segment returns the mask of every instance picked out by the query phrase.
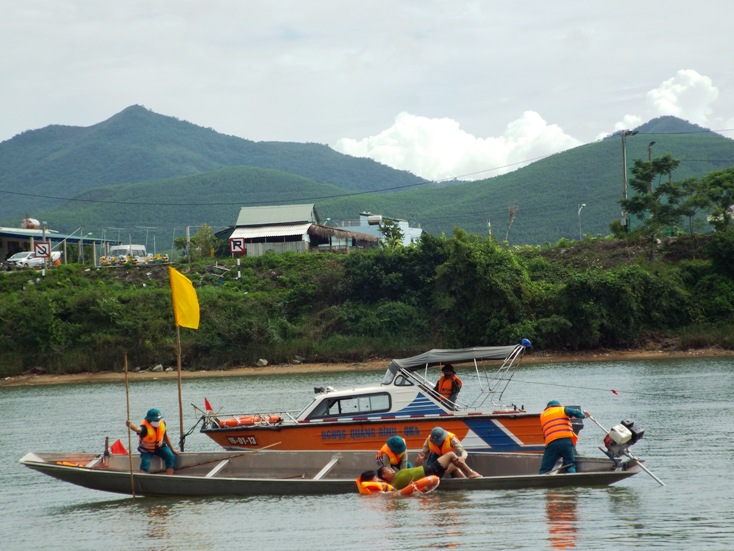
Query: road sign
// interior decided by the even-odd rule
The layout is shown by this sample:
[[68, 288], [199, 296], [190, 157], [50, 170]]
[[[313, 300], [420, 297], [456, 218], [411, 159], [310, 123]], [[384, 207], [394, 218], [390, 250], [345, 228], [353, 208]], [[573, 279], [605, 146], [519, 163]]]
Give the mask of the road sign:
[[246, 249], [245, 238], [230, 238], [230, 249], [231, 253], [237, 255], [237, 254], [242, 255], [246, 255]]
[[34, 242], [34, 256], [41, 258], [49, 258], [51, 255], [51, 243], [46, 241], [39, 242]]

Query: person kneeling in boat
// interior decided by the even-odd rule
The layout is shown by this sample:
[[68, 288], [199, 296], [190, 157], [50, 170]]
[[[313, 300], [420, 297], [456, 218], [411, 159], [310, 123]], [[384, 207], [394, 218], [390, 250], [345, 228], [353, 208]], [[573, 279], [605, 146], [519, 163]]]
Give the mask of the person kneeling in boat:
[[399, 436], [391, 436], [377, 453], [375, 458], [378, 467], [389, 466], [397, 471], [412, 466], [407, 459], [407, 446], [405, 440]]
[[[425, 441], [422, 450], [418, 455], [419, 461], [425, 466], [429, 465], [445, 454], [452, 452], [463, 462], [465, 463], [468, 453], [463, 447], [456, 435], [447, 431], [441, 427], [434, 427], [429, 436]], [[453, 474], [452, 476], [461, 477], [460, 471]]]
[[158, 409], [153, 408], [148, 411], [145, 418], [139, 427], [135, 426], [129, 419], [126, 422], [127, 427], [138, 434], [139, 438], [139, 443], [138, 450], [141, 455], [140, 471], [149, 473], [151, 458], [156, 455], [162, 458], [166, 467], [166, 474], [171, 475], [174, 471], [176, 461], [175, 456], [179, 454], [174, 448], [167, 433], [166, 426], [161, 413]]
[[397, 472], [391, 467], [382, 467], [377, 470], [377, 475], [383, 480], [392, 485], [395, 489], [400, 490], [411, 484], [412, 482], [417, 481], [427, 476], [435, 475], [440, 479], [446, 474], [452, 474], [457, 473], [457, 477], [462, 478], [479, 478], [482, 476], [474, 471], [460, 458], [453, 452], [450, 452], [440, 457], [435, 461], [426, 466], [421, 466], [403, 469]]
[[571, 418], [574, 417], [582, 419], [590, 415], [588, 412], [562, 406], [558, 400], [552, 400], [547, 403], [546, 409], [539, 415], [545, 441], [545, 448], [539, 474], [549, 473], [553, 470], [556, 462], [559, 458], [563, 459], [562, 467], [568, 473], [576, 473], [575, 448], [577, 436], [572, 427]]

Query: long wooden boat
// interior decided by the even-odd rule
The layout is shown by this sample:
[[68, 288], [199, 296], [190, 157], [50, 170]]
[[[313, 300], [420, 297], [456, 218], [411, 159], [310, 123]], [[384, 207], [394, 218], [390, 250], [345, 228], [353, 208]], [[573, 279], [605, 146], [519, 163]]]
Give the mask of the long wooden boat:
[[[288, 451], [247, 452], [233, 453], [226, 452], [184, 453], [177, 457], [177, 469], [173, 475], [166, 475], [158, 457], [153, 459], [150, 474], [138, 472], [139, 458], [133, 457], [133, 473], [128, 455], [109, 456], [80, 453], [28, 453], [19, 461], [27, 467], [60, 480], [91, 489], [122, 494], [132, 494], [144, 496], [204, 496], [315, 495], [357, 493], [355, 478], [361, 472], [374, 467], [374, 454], [370, 452]], [[621, 463], [605, 458], [577, 458], [577, 474], [537, 475], [541, 459], [538, 454], [512, 453], [477, 454], [469, 455], [468, 463], [484, 478], [464, 479], [443, 478], [437, 491], [502, 490], [528, 488], [554, 488], [570, 486], [607, 486], [637, 474], [642, 468], [636, 457]]]
[[[254, 449], [278, 444], [277, 450], [372, 450], [377, 451], [390, 436], [399, 435], [405, 439], [410, 450], [420, 449], [433, 428], [438, 425], [455, 434], [467, 450], [486, 452], [542, 452], [544, 444], [538, 413], [529, 413], [521, 406], [503, 404], [502, 397], [530, 342], [525, 339], [517, 345], [460, 349], [435, 349], [410, 358], [391, 360], [381, 383], [340, 390], [329, 387], [317, 387], [312, 401], [299, 413], [279, 412], [226, 414], [214, 413], [209, 407], [203, 417], [202, 432], [227, 450]], [[440, 368], [447, 363], [458, 365], [471, 363], [475, 373], [463, 374], [464, 388], [455, 403], [449, 402], [433, 390], [440, 373]], [[462, 402], [463, 395], [475, 396], [470, 403]], [[578, 432], [584, 424], [580, 419], [573, 424]], [[478, 389], [472, 393], [465, 390], [473, 383]], [[497, 360], [494, 367], [486, 363]]]

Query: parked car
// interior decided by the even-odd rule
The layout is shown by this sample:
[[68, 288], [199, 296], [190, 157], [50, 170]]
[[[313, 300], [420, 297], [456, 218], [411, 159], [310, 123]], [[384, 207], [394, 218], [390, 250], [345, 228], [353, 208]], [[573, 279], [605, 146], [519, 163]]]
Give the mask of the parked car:
[[[39, 269], [44, 266], [44, 257], [38, 257], [31, 251], [25, 251], [16, 254], [7, 259], [5, 263], [8, 270], [15, 268], [20, 269], [24, 268]], [[55, 261], [60, 260], [61, 255], [60, 251], [51, 252], [51, 256], [49, 260], [49, 266], [53, 265]]]
[[30, 257], [34, 256], [33, 251], [23, 251], [16, 253], [4, 261], [4, 264], [7, 270], [24, 267], [26, 260]]

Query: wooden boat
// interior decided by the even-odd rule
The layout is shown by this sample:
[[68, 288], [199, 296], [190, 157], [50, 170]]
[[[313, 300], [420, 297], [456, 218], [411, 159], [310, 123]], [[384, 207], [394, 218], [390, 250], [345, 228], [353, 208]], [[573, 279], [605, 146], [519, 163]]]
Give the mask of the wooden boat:
[[[312, 401], [299, 413], [280, 412], [228, 414], [214, 413], [209, 407], [202, 417], [202, 432], [227, 450], [255, 449], [279, 443], [277, 450], [373, 450], [378, 450], [390, 436], [399, 435], [405, 439], [409, 450], [420, 449], [433, 427], [439, 426], [456, 435], [467, 450], [486, 452], [542, 452], [544, 444], [538, 413], [528, 413], [522, 406], [502, 404], [502, 396], [530, 341], [524, 339], [520, 345], [431, 350], [415, 357], [391, 360], [381, 383], [339, 390], [329, 387], [317, 387]], [[463, 390], [453, 404], [433, 390], [441, 367], [447, 363], [457, 365], [471, 363], [476, 374], [462, 375], [465, 389], [473, 383], [479, 387], [471, 403], [463, 403], [461, 396], [469, 393]], [[489, 372], [486, 361], [498, 360], [499, 366]], [[573, 424], [578, 432], [584, 424], [580, 419]]]
[[[140, 460], [135, 454], [132, 474], [128, 455], [109, 456], [80, 453], [29, 453], [19, 460], [26, 467], [66, 482], [92, 489], [121, 494], [131, 494], [134, 483], [135, 495], [148, 496], [242, 496], [265, 495], [317, 495], [358, 493], [354, 478], [361, 472], [374, 467], [374, 454], [370, 452], [290, 451], [274, 451], [260, 452], [252, 450], [238, 453], [219, 452], [184, 453], [177, 457], [177, 469], [173, 475], [166, 475], [158, 457], [153, 459], [150, 474], [137, 472]], [[468, 464], [484, 476], [476, 479], [443, 478], [437, 491], [502, 490], [528, 488], [554, 488], [570, 486], [606, 486], [635, 475], [643, 468], [635, 457], [623, 463], [605, 458], [577, 458], [577, 474], [537, 475], [541, 459], [537, 454], [515, 453], [480, 454], [469, 455]]]

